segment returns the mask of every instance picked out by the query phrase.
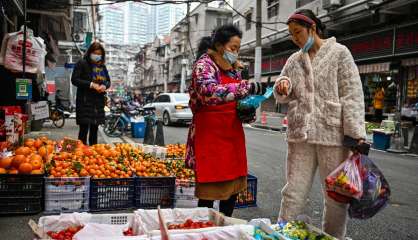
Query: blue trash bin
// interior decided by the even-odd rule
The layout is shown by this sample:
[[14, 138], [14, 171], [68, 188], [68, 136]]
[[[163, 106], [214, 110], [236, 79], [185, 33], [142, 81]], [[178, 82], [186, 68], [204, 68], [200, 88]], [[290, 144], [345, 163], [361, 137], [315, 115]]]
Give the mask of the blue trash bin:
[[135, 138], [144, 138], [145, 136], [145, 123], [142, 119], [142, 121], [135, 121], [131, 122], [132, 133], [132, 137]]
[[391, 134], [380, 131], [373, 130], [373, 147], [376, 149], [386, 151], [389, 147], [390, 149], [391, 138]]

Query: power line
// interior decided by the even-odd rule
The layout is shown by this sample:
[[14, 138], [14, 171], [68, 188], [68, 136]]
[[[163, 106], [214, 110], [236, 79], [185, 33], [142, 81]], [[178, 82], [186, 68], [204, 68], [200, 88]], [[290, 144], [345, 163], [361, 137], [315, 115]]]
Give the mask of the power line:
[[207, 1], [201, 0], [187, 0], [183, 1], [179, 0], [172, 0], [174, 1], [168, 0], [115, 0], [111, 2], [100, 3], [90, 4], [74, 4], [58, 2], [52, 2], [53, 4], [57, 4], [57, 6], [72, 6], [76, 7], [89, 6], [96, 6], [111, 5], [120, 3], [131, 2], [141, 3], [153, 6], [155, 6], [167, 4], [177, 4], [198, 3], [209, 3], [215, 1], [220, 1], [218, 0], [205, 0]]

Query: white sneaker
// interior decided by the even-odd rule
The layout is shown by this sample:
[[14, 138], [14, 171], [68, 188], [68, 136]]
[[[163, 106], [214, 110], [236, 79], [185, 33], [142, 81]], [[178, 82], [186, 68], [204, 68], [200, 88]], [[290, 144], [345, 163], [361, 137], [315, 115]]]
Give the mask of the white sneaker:
[[345, 240], [353, 240], [353, 239], [349, 237], [345, 237]]

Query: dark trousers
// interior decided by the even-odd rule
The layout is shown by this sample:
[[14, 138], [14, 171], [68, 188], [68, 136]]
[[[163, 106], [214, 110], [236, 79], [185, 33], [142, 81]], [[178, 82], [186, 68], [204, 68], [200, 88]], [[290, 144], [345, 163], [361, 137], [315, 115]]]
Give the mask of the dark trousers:
[[383, 109], [375, 109], [375, 121], [380, 122], [383, 120]]
[[87, 145], [87, 137], [89, 134], [89, 145], [91, 146], [97, 144], [97, 140], [98, 136], [97, 137], [98, 129], [98, 125], [90, 124], [81, 124], [83, 125], [79, 125], [80, 130], [79, 131], [79, 135], [78, 139], [82, 141], [83, 143], [83, 144]]
[[[229, 199], [225, 200], [221, 200], [220, 203], [219, 209], [221, 213], [222, 213], [226, 216], [231, 217], [234, 210], [235, 204], [238, 194], [234, 194], [236, 195], [232, 195]], [[198, 207], [204, 207], [213, 208], [213, 204], [214, 202], [213, 200], [209, 200], [199, 199], [198, 202]]]

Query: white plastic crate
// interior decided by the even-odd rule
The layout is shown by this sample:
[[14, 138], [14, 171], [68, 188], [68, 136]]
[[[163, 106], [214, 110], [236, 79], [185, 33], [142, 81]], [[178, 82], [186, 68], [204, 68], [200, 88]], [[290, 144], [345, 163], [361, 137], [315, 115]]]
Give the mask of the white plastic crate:
[[79, 178], [45, 178], [45, 212], [55, 213], [60, 212], [88, 211], [89, 209], [90, 177], [81, 177]]
[[122, 213], [118, 214], [92, 214], [92, 216], [89, 222], [102, 224], [119, 225], [123, 225], [127, 224], [131, 222], [134, 216], [134, 214], [132, 213]]

